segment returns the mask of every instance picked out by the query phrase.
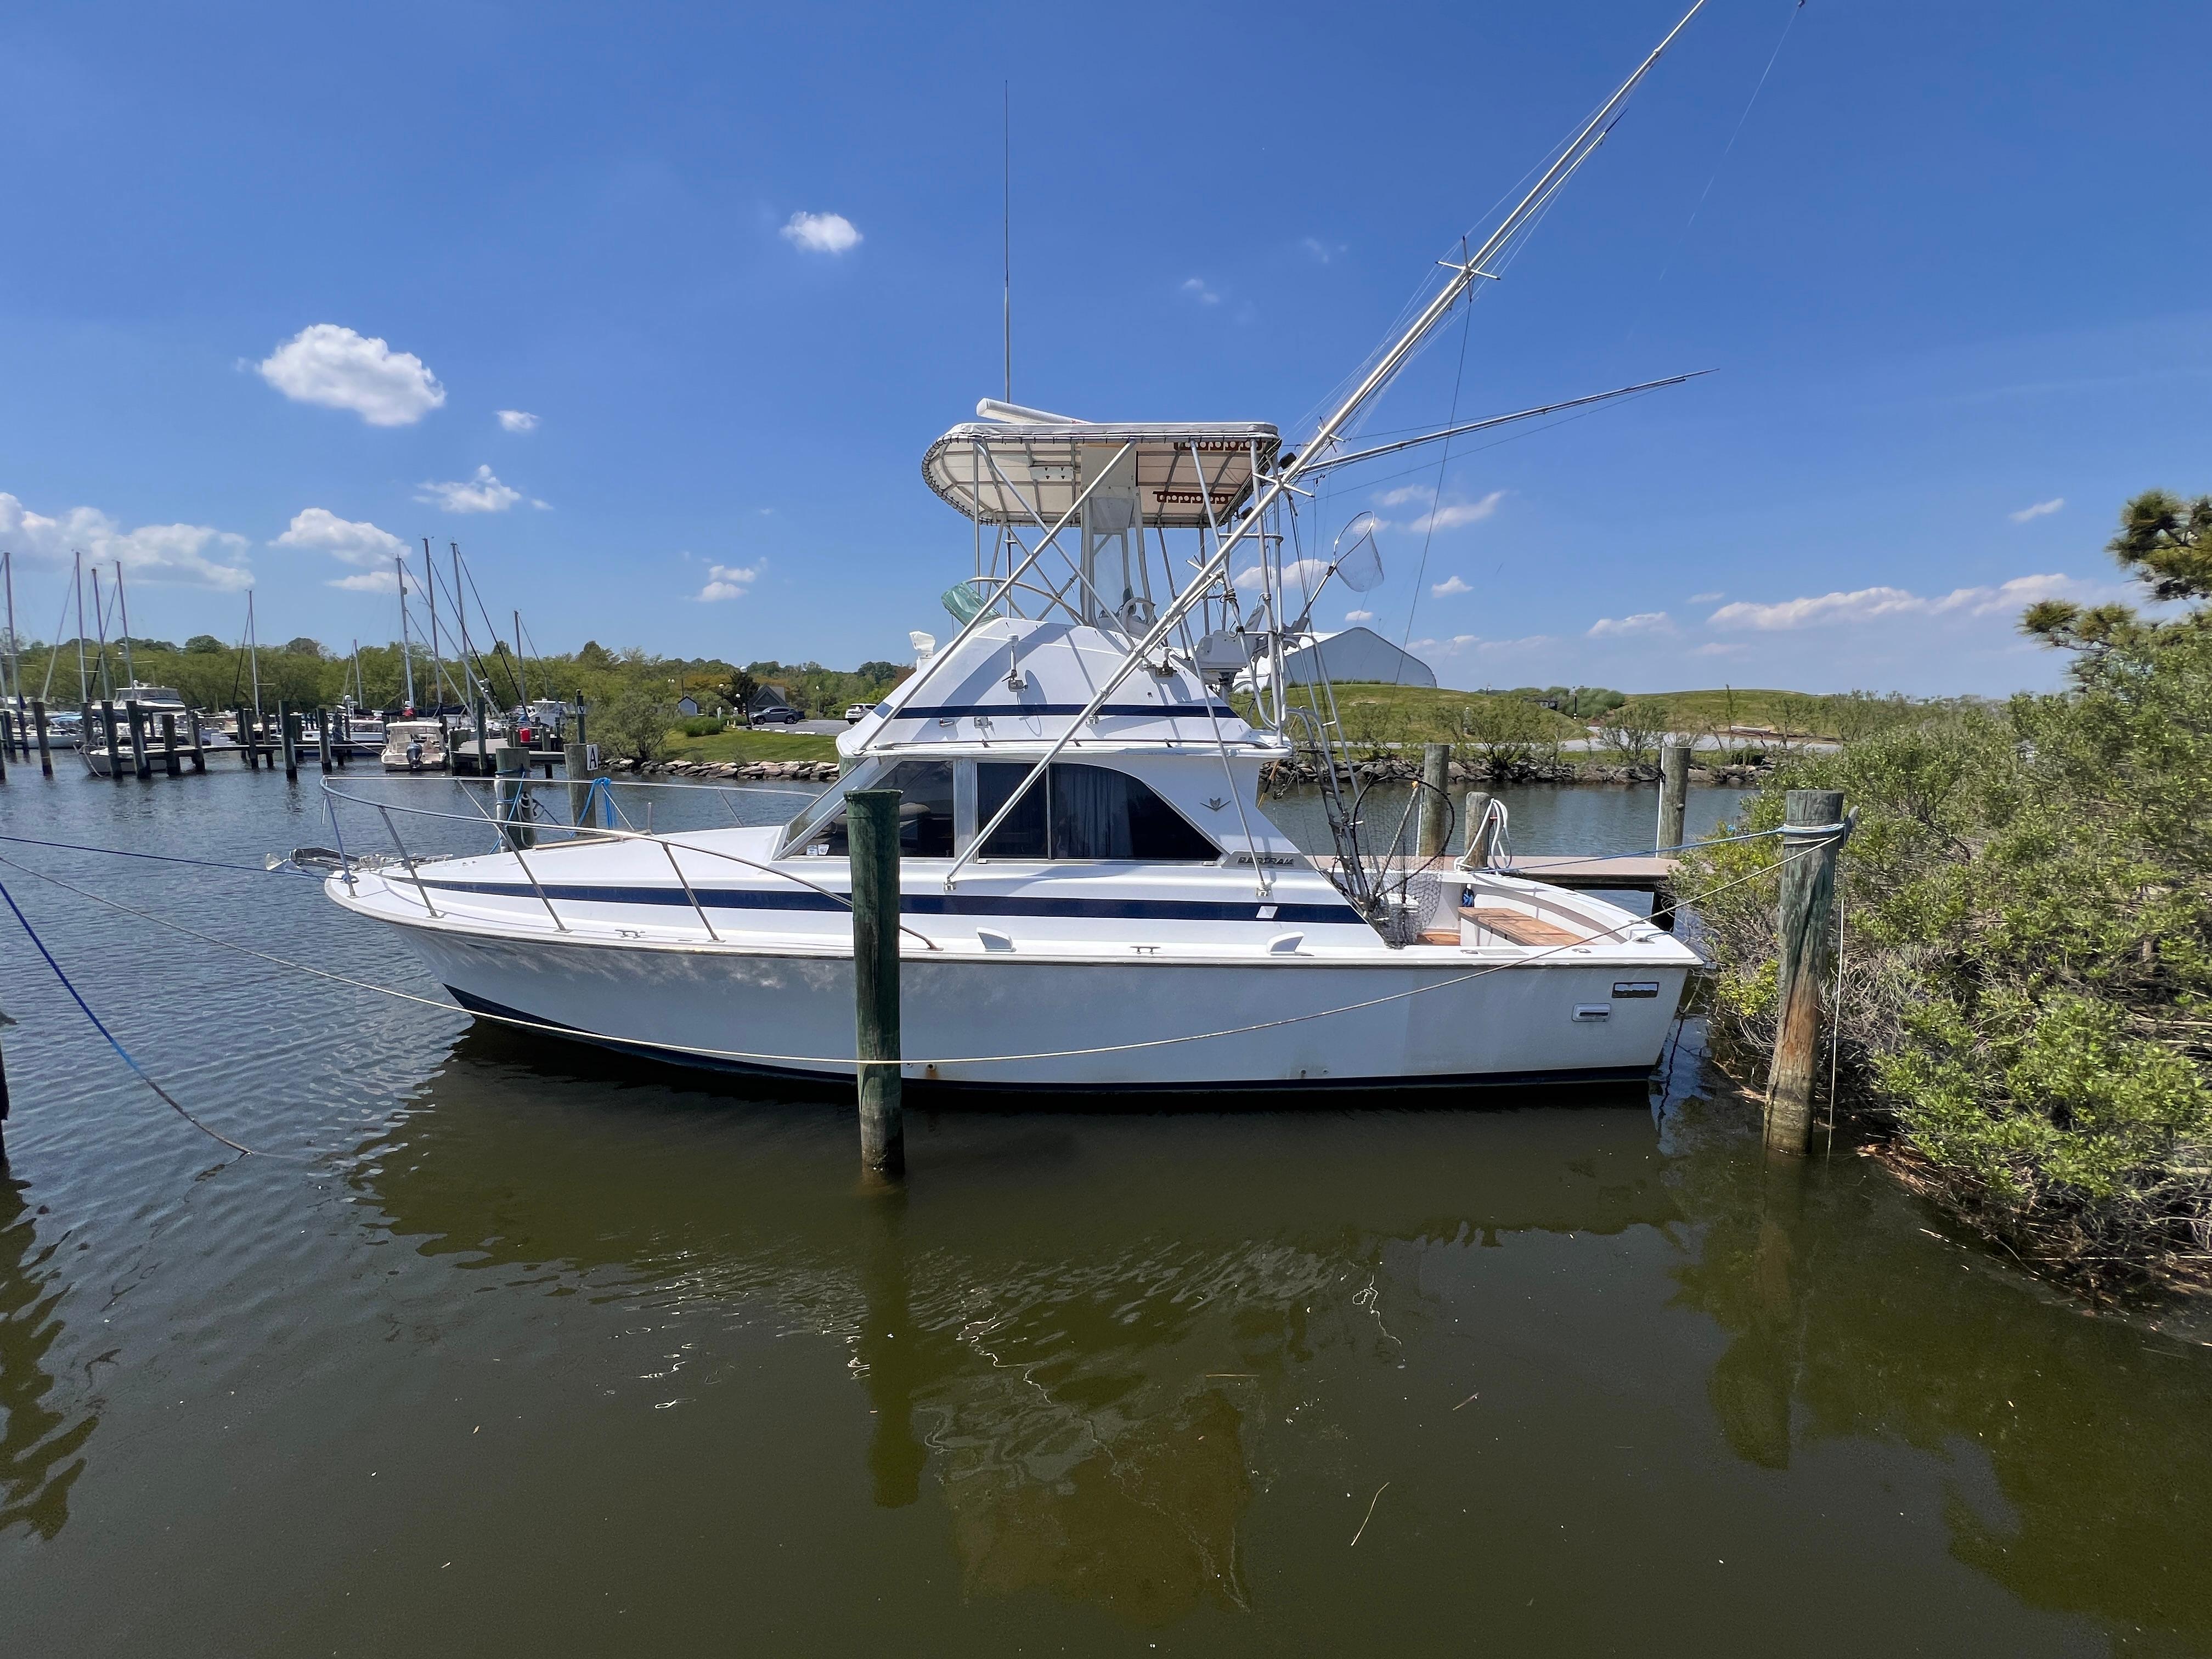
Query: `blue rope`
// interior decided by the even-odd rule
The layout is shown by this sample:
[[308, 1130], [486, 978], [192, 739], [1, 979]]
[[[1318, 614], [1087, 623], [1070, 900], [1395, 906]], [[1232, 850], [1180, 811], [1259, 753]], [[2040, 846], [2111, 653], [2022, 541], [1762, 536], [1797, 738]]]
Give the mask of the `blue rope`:
[[5, 886], [0, 883], [0, 899], [3, 899], [42, 957], [92, 1024], [125, 1063], [150, 1090], [189, 1123], [210, 1137], [242, 1154], [252, 1155], [252, 1149], [228, 1139], [197, 1119], [153, 1079], [105, 1025], [67, 975]]

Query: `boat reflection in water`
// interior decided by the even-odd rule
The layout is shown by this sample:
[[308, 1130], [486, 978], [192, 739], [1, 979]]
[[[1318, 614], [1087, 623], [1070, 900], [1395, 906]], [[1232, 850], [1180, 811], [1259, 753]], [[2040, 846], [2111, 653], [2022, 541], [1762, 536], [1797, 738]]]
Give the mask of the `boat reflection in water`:
[[0, 1164], [0, 1537], [20, 1526], [46, 1540], [57, 1537], [68, 1520], [70, 1492], [86, 1467], [82, 1453], [99, 1421], [95, 1411], [70, 1409], [68, 1389], [48, 1360], [64, 1344], [64, 1329], [56, 1310], [66, 1290], [52, 1265], [58, 1246], [41, 1243], [24, 1188]]
[[[1503, 1640], [1618, 1634], [1655, 1617], [1788, 1628], [1796, 1571], [1846, 1554], [1888, 1576], [1885, 1601], [1853, 1614], [1861, 1633], [1988, 1620], [2022, 1638], [2083, 1617], [2212, 1642], [2212, 1571], [2192, 1541], [2212, 1534], [2212, 1489], [2174, 1473], [2207, 1468], [2212, 1383], [2200, 1352], [2125, 1322], [2087, 1319], [1934, 1234], [1885, 1176], [1848, 1156], [1775, 1182], [1741, 1110], [1676, 1099], [1660, 1119], [1633, 1093], [1504, 1109], [910, 1114], [913, 1189], [888, 1201], [855, 1193], [849, 1110], [842, 1101], [764, 1101], [690, 1073], [601, 1064], [480, 1027], [464, 1037], [420, 1107], [361, 1152], [355, 1182], [402, 1243], [520, 1292], [619, 1303], [624, 1333], [672, 1353], [696, 1453], [772, 1434], [815, 1471], [822, 1503], [944, 1515], [947, 1527], [876, 1536], [861, 1580], [921, 1574], [949, 1538], [964, 1601], [1049, 1595], [1149, 1628], [1230, 1616], [1259, 1640], [1282, 1621], [1356, 1641], [1352, 1575], [1429, 1586], [1383, 1626], [1438, 1637], [1478, 1607]], [[761, 1335], [837, 1345], [842, 1385], [750, 1391]], [[1699, 1575], [1731, 1551], [1769, 1559], [1720, 1606]], [[635, 1413], [592, 1425], [608, 1457], [633, 1431]]]
[[[1524, 1230], [1589, 1237], [1677, 1222], [1640, 1089], [1569, 1110], [1182, 1114], [966, 1114], [908, 1122], [913, 1157], [928, 1170], [909, 1196], [865, 1199], [853, 1191], [849, 1111], [823, 1102], [735, 1103], [736, 1085], [605, 1060], [603, 1078], [564, 1048], [538, 1061], [522, 1040], [480, 1026], [461, 1039], [429, 1110], [397, 1125], [393, 1145], [367, 1149], [360, 1185], [400, 1237], [426, 1253], [611, 1286], [679, 1323], [711, 1305], [795, 1333], [836, 1334], [872, 1413], [864, 1453], [873, 1502], [891, 1509], [941, 1497], [969, 1595], [1048, 1589], [1152, 1626], [1252, 1601], [1239, 1536], [1291, 1416], [1297, 1438], [1333, 1432], [1310, 1396], [1317, 1372], [1347, 1364], [1395, 1373], [1438, 1317], [1417, 1285], [1424, 1251], [1474, 1247]], [[831, 1404], [808, 1432], [835, 1443], [848, 1415]], [[628, 1079], [622, 1111], [607, 1110], [607, 1079]]]

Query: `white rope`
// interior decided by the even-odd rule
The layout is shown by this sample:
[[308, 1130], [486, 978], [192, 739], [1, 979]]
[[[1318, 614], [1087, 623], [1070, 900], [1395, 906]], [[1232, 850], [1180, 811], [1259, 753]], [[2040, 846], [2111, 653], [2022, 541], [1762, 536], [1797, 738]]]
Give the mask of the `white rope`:
[[[1332, 1008], [1207, 1032], [1053, 1051], [942, 1058], [902, 1057], [902, 1065], [925, 1066], [1000, 1065], [1126, 1053], [1253, 1034], [1364, 1010], [1471, 982], [1495, 972], [1519, 967], [1622, 932], [1626, 927], [1650, 927], [1645, 918], [1632, 918], [1627, 922], [1568, 945], [1548, 947], [1513, 961], [1494, 963], [1431, 983]], [[459, 1008], [453, 1004], [299, 963], [210, 934], [118, 902], [0, 855], [1, 863], [118, 911], [209, 944], [291, 970], [451, 1012], [462, 1012], [523, 1029], [632, 1048], [665, 1048], [666, 1045], [531, 1018]], [[854, 1056], [795, 1054], [686, 1046], [679, 1053], [702, 1057], [795, 1065], [848, 1066], [857, 1063]], [[1761, 869], [1681, 902], [1691, 906], [1774, 872], [1818, 848], [1810, 846]]]

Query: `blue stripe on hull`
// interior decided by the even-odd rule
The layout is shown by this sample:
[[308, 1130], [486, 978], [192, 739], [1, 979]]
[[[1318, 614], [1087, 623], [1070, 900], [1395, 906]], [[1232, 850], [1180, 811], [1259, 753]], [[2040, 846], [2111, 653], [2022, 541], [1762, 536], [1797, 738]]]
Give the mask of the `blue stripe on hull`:
[[[1363, 925], [1358, 912], [1344, 905], [1277, 903], [1264, 919], [1258, 901], [1137, 900], [904, 893], [900, 912], [911, 915], [1024, 916], [1071, 919], [1255, 921], [1279, 923]], [[805, 890], [749, 890], [694, 887], [699, 905], [710, 909], [842, 912], [849, 907], [829, 895]], [[548, 897], [580, 903], [669, 906], [690, 909], [693, 899], [679, 888], [548, 884], [542, 889]], [[535, 900], [539, 890], [524, 883], [443, 881], [425, 878], [422, 884], [433, 890]]]

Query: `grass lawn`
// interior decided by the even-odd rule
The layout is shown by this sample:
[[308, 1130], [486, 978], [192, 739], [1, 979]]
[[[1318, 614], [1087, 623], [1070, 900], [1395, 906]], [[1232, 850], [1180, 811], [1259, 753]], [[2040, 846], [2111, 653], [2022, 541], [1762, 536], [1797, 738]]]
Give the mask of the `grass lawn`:
[[669, 734], [666, 759], [701, 762], [835, 761], [837, 757], [835, 734], [738, 729], [699, 738], [690, 738], [676, 730]]

